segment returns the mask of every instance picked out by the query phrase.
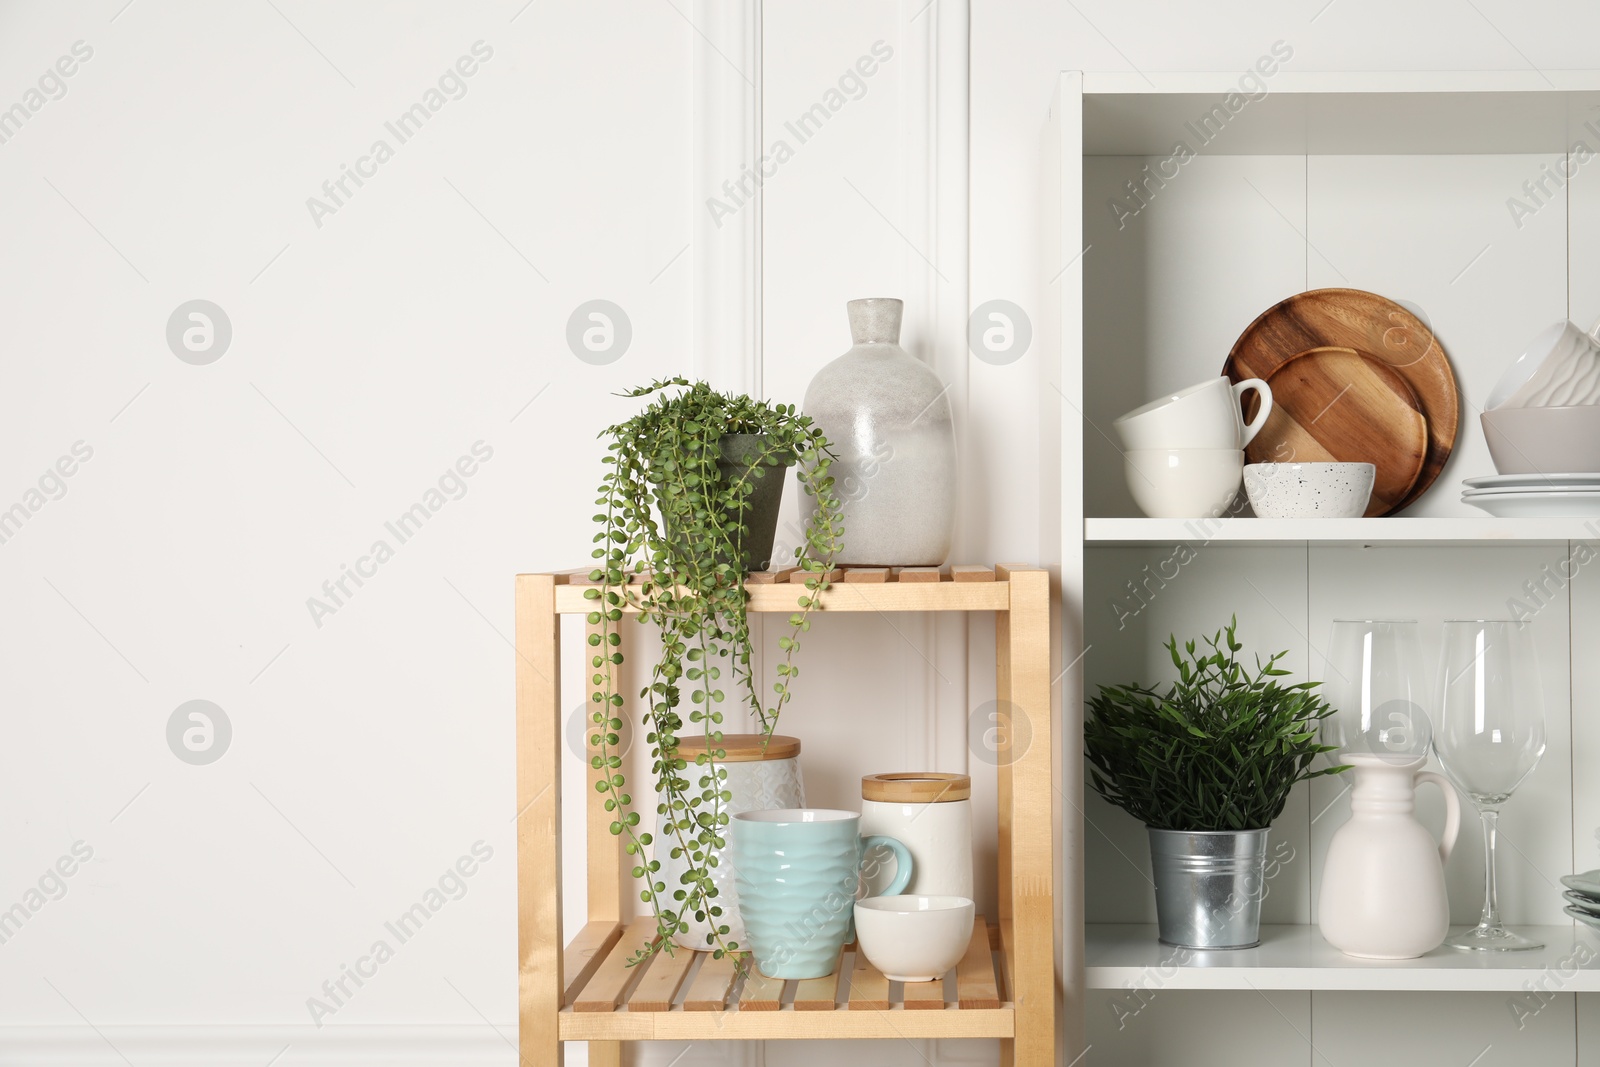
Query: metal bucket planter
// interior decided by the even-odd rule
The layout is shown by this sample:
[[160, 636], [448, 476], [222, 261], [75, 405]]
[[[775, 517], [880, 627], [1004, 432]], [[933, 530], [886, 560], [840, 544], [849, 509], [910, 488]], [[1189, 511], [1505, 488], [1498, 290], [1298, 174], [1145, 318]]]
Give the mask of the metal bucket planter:
[[1259, 945], [1260, 904], [1265, 892], [1265, 865], [1268, 830], [1192, 832], [1148, 828], [1156, 895], [1160, 942], [1190, 949], [1234, 949]]

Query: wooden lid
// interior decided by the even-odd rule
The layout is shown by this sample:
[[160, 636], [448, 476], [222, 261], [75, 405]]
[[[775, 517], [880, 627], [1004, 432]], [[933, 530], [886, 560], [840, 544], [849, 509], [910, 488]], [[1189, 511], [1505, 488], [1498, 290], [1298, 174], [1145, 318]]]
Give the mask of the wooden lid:
[[864, 776], [862, 780], [862, 796], [864, 800], [893, 803], [935, 803], [968, 800], [971, 794], [971, 778], [965, 774], [934, 772], [896, 772]]
[[[749, 762], [795, 758], [801, 752], [801, 743], [797, 738], [781, 735], [772, 735], [769, 739], [760, 734], [743, 734], [727, 733], [715, 747], [724, 751], [725, 755], [718, 762]], [[707, 751], [706, 737], [701, 733], [679, 737], [678, 756], [688, 762], [693, 764], [698, 756]]]

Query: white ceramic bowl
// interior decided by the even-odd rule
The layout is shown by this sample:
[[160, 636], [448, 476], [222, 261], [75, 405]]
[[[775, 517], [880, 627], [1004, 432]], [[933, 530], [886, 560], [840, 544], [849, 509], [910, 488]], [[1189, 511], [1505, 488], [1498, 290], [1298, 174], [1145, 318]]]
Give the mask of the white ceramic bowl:
[[1346, 462], [1251, 463], [1244, 468], [1244, 486], [1257, 517], [1287, 519], [1310, 518], [1352, 518], [1362, 516], [1367, 509], [1374, 484], [1375, 466], [1370, 463]]
[[963, 957], [971, 937], [975, 913], [974, 901], [961, 896], [898, 895], [870, 897], [854, 903], [854, 916], [859, 948], [873, 965], [890, 980], [914, 982], [933, 981], [946, 975]]
[[1590, 405], [1600, 402], [1600, 343], [1570, 322], [1564, 321], [1553, 324], [1534, 338], [1523, 353], [1508, 367], [1488, 397], [1486, 410], [1534, 407]]
[[1600, 405], [1504, 408], [1483, 412], [1480, 419], [1493, 461], [1500, 474], [1575, 473], [1600, 472]]
[[1237, 495], [1244, 463], [1244, 453], [1237, 449], [1178, 449], [1174, 450], [1134, 450], [1124, 453], [1124, 472], [1128, 487], [1137, 505], [1147, 516], [1162, 518], [1193, 518], [1218, 516], [1227, 511]]

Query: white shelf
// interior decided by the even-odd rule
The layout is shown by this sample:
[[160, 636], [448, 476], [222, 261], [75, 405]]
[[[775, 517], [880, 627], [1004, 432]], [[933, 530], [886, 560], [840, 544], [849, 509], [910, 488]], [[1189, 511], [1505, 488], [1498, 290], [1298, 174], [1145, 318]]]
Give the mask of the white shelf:
[[1515, 929], [1546, 944], [1543, 950], [1497, 953], [1482, 953], [1440, 948], [1419, 959], [1395, 961], [1368, 960], [1347, 956], [1327, 944], [1314, 926], [1263, 925], [1261, 945], [1252, 949], [1205, 952], [1178, 949], [1158, 942], [1154, 924], [1088, 924], [1086, 928], [1086, 972], [1088, 988], [1179, 990], [1293, 990], [1524, 991], [1524, 984], [1549, 969], [1562, 975], [1551, 979], [1565, 992], [1600, 992], [1600, 945], [1588, 931], [1578, 932], [1571, 926], [1520, 926]]
[[1235, 113], [1222, 112], [1199, 141], [1207, 155], [1306, 154], [1445, 154], [1560, 153], [1580, 138], [1592, 144], [1595, 134], [1585, 128], [1600, 101], [1600, 71], [1303, 72], [1279, 68], [1270, 78], [1257, 78], [1243, 89], [1255, 98], [1239, 105], [1243, 72], [1085, 73], [1083, 77], [1084, 155], [1170, 155], [1175, 136], [1194, 142], [1199, 121], [1233, 93]]
[[1088, 545], [1115, 546], [1186, 543], [1192, 546], [1208, 543], [1355, 545], [1467, 545], [1498, 542], [1555, 544], [1575, 540], [1600, 540], [1600, 518], [1503, 519], [1487, 517], [1446, 518], [1262, 519], [1252, 517], [1215, 519], [1086, 518], [1084, 539]]

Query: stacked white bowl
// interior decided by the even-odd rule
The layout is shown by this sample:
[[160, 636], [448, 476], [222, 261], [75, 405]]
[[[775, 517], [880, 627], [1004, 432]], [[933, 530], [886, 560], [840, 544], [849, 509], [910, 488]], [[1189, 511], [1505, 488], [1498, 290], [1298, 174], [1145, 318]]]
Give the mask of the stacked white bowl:
[[1600, 514], [1600, 353], [1599, 324], [1587, 334], [1570, 322], [1559, 322], [1542, 331], [1507, 369], [1491, 393], [1480, 419], [1498, 475], [1467, 479], [1463, 501], [1499, 516], [1580, 515]]
[[[1243, 448], [1265, 423], [1272, 410], [1271, 388], [1261, 379], [1248, 379], [1235, 384], [1225, 377], [1216, 377], [1161, 397], [1119, 417], [1113, 424], [1124, 446], [1124, 473], [1130, 491], [1139, 508], [1152, 518], [1191, 518], [1219, 516], [1230, 507], [1238, 493], [1244, 462]], [[1248, 426], [1242, 419], [1240, 396], [1251, 389], [1259, 393], [1259, 409]]]

